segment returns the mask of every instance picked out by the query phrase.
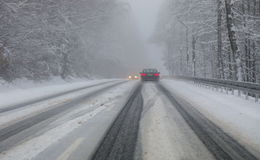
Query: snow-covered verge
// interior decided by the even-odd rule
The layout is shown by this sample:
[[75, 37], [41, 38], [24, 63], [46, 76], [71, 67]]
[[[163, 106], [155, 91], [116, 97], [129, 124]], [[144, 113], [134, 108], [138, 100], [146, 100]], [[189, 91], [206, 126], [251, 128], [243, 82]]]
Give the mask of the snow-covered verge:
[[74, 99], [87, 95], [89, 95], [94, 92], [101, 89], [117, 83], [119, 83], [116, 81], [114, 82], [107, 83], [100, 85], [99, 85], [75, 92], [68, 94], [63, 95], [53, 98], [35, 103], [28, 105], [25, 107], [18, 108], [14, 110], [11, 110], [7, 112], [0, 113], [0, 129], [18, 121], [37, 115], [41, 113], [57, 107], [61, 105], [65, 104], [73, 100]]
[[[80, 137], [83, 140], [82, 145], [86, 145], [88, 147], [83, 148], [85, 156], [84, 159], [92, 153], [98, 143], [102, 138], [107, 129], [112, 122], [123, 106], [122, 101], [126, 101], [126, 99], [129, 95], [132, 89], [136, 84], [136, 82], [129, 82], [116, 87], [95, 97], [88, 101], [79, 105], [76, 109], [63, 115], [63, 116], [58, 119], [50, 124], [51, 127], [53, 125], [57, 127], [49, 129], [44, 129], [47, 131], [35, 137], [18, 145], [10, 150], [0, 154], [0, 160], [12, 160], [45, 159], [58, 159], [57, 157], [62, 151], [68, 147], [70, 142], [75, 140]], [[99, 125], [93, 125], [93, 123], [97, 124]], [[60, 144], [64, 143], [64, 145]]]
[[163, 80], [162, 84], [168, 88], [173, 94], [178, 96], [178, 99], [182, 99], [188, 102], [206, 116], [209, 120], [213, 121], [213, 122], [243, 145], [245, 146], [258, 157], [260, 156], [260, 108], [260, 104], [252, 101], [245, 100], [233, 95], [229, 95], [204, 88], [198, 87], [190, 83], [177, 80]]
[[85, 86], [92, 85], [108, 81], [112, 81], [108, 79], [93, 80], [79, 79], [75, 79], [72, 81], [65, 81], [59, 78], [56, 78], [49, 81], [44, 82], [40, 83], [35, 83], [35, 82], [22, 79], [16, 81], [10, 84], [8, 83], [4, 83], [0, 84], [0, 108], [9, 106], [37, 99], [42, 98], [46, 96], [53, 95], [59, 93], [65, 92], [73, 89], [80, 88]]

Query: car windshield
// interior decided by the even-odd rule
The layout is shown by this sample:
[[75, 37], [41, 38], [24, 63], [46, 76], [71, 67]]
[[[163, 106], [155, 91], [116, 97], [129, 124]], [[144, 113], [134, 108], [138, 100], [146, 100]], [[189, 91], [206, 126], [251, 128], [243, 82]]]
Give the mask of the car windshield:
[[145, 69], [144, 68], [143, 73], [157, 73], [158, 72], [157, 69]]

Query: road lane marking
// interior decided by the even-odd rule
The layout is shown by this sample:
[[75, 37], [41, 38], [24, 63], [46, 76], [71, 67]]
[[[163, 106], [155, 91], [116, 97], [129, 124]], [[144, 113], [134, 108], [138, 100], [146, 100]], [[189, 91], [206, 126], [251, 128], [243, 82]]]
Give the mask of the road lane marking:
[[60, 156], [56, 159], [59, 160], [67, 160], [70, 156], [79, 146], [84, 140], [84, 138], [78, 138], [78, 139], [73, 142], [75, 143], [72, 143]]

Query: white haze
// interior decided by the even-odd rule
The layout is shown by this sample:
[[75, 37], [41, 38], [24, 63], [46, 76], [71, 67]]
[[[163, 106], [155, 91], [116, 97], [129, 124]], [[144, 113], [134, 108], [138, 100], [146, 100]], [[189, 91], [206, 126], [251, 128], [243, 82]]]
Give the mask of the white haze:
[[165, 68], [162, 60], [163, 56], [161, 48], [157, 45], [150, 42], [149, 40], [153, 34], [155, 29], [155, 26], [158, 20], [158, 16], [160, 8], [164, 0], [153, 0], [155, 1], [147, 0], [128, 0], [131, 6], [139, 31], [141, 37], [144, 42], [145, 54], [149, 63], [144, 65], [144, 67], [148, 67], [157, 68], [164, 74], [168, 73], [167, 72]]

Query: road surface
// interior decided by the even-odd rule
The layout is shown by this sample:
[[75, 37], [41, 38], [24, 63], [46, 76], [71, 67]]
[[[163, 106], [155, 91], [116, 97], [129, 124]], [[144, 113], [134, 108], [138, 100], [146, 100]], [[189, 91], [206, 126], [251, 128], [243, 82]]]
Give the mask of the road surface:
[[[241, 139], [242, 135], [247, 135], [245, 131], [241, 131], [240, 136], [232, 131], [232, 127], [227, 127], [221, 124], [221, 120], [216, 121], [210, 117], [210, 111], [206, 112], [197, 107], [198, 103], [193, 103], [182, 95], [178, 90], [174, 90], [169, 83], [173, 85], [178, 83], [173, 80], [167, 82], [161, 81], [161, 83], [118, 80], [114, 80], [81, 87], [27, 101], [19, 104], [4, 106], [0, 106], [0, 160], [23, 160], [27, 159], [40, 160], [143, 160], [199, 160], [203, 159], [208, 160], [256, 160], [260, 158], [260, 154], [259, 144], [247, 143]], [[185, 84], [183, 81], [184, 87], [192, 87], [192, 84]], [[257, 143], [259, 136], [254, 137]], [[253, 138], [248, 135], [247, 139]], [[206, 107], [210, 108], [210, 103]], [[259, 126], [254, 126], [259, 130]], [[258, 118], [254, 121], [258, 122]]]

